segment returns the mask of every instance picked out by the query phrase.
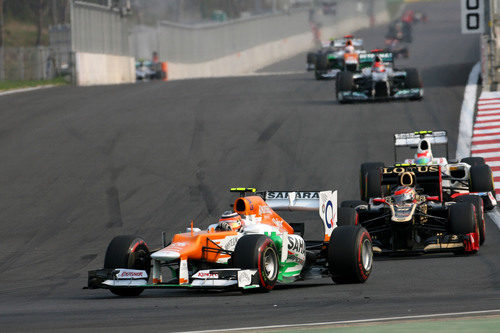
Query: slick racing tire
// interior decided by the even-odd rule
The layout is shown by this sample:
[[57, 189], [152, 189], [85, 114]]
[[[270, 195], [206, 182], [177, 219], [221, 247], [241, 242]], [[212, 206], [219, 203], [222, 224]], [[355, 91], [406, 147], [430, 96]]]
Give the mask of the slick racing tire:
[[368, 278], [372, 270], [373, 256], [371, 237], [365, 228], [358, 226], [339, 226], [333, 230], [329, 243], [328, 252], [328, 264], [332, 279], [336, 284], [351, 283], [364, 283]]
[[315, 79], [318, 80], [323, 80], [322, 74], [326, 73], [328, 69], [328, 62], [327, 55], [325, 54], [319, 54], [316, 56], [315, 71]]
[[476, 222], [475, 212], [474, 205], [469, 202], [460, 202], [450, 206], [449, 211], [448, 224], [450, 233], [456, 235], [463, 235], [475, 232], [477, 227]]
[[279, 270], [279, 261], [276, 247], [273, 241], [267, 236], [255, 234], [251, 234], [241, 237], [236, 245], [232, 258], [232, 263], [235, 268], [246, 269], [257, 269], [260, 291], [269, 291], [273, 289], [277, 281]]
[[356, 208], [361, 205], [367, 205], [367, 202], [359, 200], [349, 200], [345, 201], [342, 201], [340, 205], [340, 207], [345, 207]]
[[462, 163], [466, 163], [472, 166], [484, 165], [485, 163], [485, 161], [483, 157], [465, 157], [467, 158], [463, 158], [460, 162]]
[[470, 192], [489, 192], [494, 191], [494, 186], [492, 172], [488, 165], [484, 164], [485, 165], [478, 165], [470, 167]]
[[475, 209], [475, 216], [477, 224], [479, 231], [479, 235], [480, 245], [483, 245], [485, 241], [485, 224], [484, 209], [483, 200], [479, 196], [473, 195], [465, 195], [457, 197], [456, 202], [467, 202], [473, 204]]
[[343, 103], [347, 102], [342, 98], [341, 92], [349, 92], [353, 91], [354, 88], [353, 73], [348, 71], [342, 71], [337, 74], [336, 79], [336, 94], [337, 100], [339, 103]]
[[[108, 246], [105, 257], [104, 268], [110, 269], [123, 268], [141, 270], [145, 270], [149, 277], [151, 267], [150, 252], [146, 243], [142, 238], [131, 235], [122, 235], [114, 238]], [[110, 288], [110, 291], [115, 294], [121, 296], [137, 296], [141, 294], [144, 289], [142, 288]]]
[[382, 197], [383, 191], [382, 193], [381, 177], [380, 172], [377, 170], [370, 170], [366, 173], [365, 180], [365, 186], [364, 193], [366, 201], [369, 201], [370, 198]]
[[357, 212], [354, 208], [348, 207], [339, 207], [337, 210], [337, 226], [351, 226], [358, 225], [358, 216]]
[[[372, 193], [375, 189], [370, 187], [370, 191], [368, 191], [367, 184], [367, 175], [369, 171], [374, 170], [378, 173], [380, 168], [384, 168], [384, 163], [380, 162], [369, 162], [361, 164], [360, 171], [360, 196], [361, 200], [367, 202], [371, 196], [367, 196], [368, 192]], [[373, 184], [374, 180], [371, 179]]]
[[[423, 87], [421, 78], [419, 73], [417, 69], [413, 68], [406, 69], [405, 87], [408, 89], [420, 89]], [[414, 99], [418, 99], [422, 97], [420, 96], [421, 97], [413, 98]]]
[[314, 64], [315, 66], [316, 62], [316, 53], [312, 52], [308, 52], [307, 55], [307, 63], [308, 65], [310, 64]]

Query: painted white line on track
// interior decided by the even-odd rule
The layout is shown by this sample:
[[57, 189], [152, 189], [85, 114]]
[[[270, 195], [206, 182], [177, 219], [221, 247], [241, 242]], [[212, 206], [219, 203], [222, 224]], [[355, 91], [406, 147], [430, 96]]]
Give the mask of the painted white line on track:
[[474, 128], [478, 128], [490, 126], [496, 126], [500, 125], [500, 121], [495, 122], [481, 123], [476, 123], [474, 126]]
[[261, 326], [247, 327], [224, 329], [198, 330], [196, 331], [178, 331], [185, 333], [199, 333], [222, 332], [253, 330], [275, 329], [286, 328], [295, 328], [313, 326], [338, 325], [364, 323], [370, 323], [390, 321], [408, 320], [415, 319], [427, 319], [443, 317], [453, 317], [477, 315], [492, 314], [500, 313], [500, 309], [495, 309], [493, 310], [473, 311], [465, 312], [443, 313], [436, 314], [418, 315], [408, 316], [388, 317], [354, 320], [338, 321], [314, 323], [292, 324]]
[[473, 156], [477, 156], [485, 158], [492, 157], [500, 157], [500, 148], [498, 152], [495, 151], [495, 152], [476, 153], [472, 153], [471, 155]]
[[46, 86], [41, 86], [26, 88], [9, 90], [0, 92], [0, 96], [10, 95], [13, 94], [27, 92], [37, 90], [51, 88], [55, 86], [53, 85], [44, 85]]
[[500, 119], [500, 115], [486, 115], [482, 116], [478, 114], [477, 119], [479, 121], [493, 120], [497, 120]]
[[500, 113], [500, 108], [497, 110], [483, 110], [479, 108], [478, 109], [478, 116], [483, 115], [491, 114], [495, 114]]
[[474, 141], [483, 141], [487, 140], [500, 139], [500, 133], [499, 135], [497, 131], [494, 135], [477, 136], [472, 138], [472, 142], [474, 143]]
[[460, 160], [461, 159], [468, 156], [470, 151], [473, 128], [474, 113], [477, 93], [477, 81], [478, 83], [481, 67], [478, 61], [473, 67], [469, 75], [466, 88], [465, 86], [464, 98], [461, 110], [460, 117], [458, 141], [457, 144], [456, 159]]
[[471, 147], [471, 150], [486, 149], [498, 149], [499, 152], [500, 150], [500, 145], [497, 143], [493, 143], [495, 144], [481, 144], [475, 145], [474, 143]]
[[475, 129], [474, 131], [474, 135], [481, 134], [498, 133], [499, 131], [500, 125], [498, 128], [494, 129]]
[[[497, 208], [496, 208], [492, 211], [487, 213], [487, 214], [491, 219], [497, 226], [500, 230], [500, 214]], [[498, 198], [498, 195], [497, 196]]]
[[488, 161], [488, 165], [491, 167], [495, 167], [500, 166], [500, 161], [490, 161], [489, 163]]

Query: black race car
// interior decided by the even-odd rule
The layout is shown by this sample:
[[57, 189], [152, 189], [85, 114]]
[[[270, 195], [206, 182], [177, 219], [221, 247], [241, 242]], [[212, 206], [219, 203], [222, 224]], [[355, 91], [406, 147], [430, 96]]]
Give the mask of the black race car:
[[367, 201], [344, 201], [340, 206], [352, 209], [360, 225], [366, 228], [372, 237], [374, 254], [381, 254], [451, 252], [464, 254], [472, 254], [478, 251], [481, 240], [480, 231], [484, 231], [484, 225], [483, 202], [480, 196], [465, 193], [450, 200], [444, 200], [441, 178], [441, 166], [437, 165], [421, 166], [400, 166], [380, 168], [378, 173], [380, 186], [386, 190], [378, 197], [372, 197]]

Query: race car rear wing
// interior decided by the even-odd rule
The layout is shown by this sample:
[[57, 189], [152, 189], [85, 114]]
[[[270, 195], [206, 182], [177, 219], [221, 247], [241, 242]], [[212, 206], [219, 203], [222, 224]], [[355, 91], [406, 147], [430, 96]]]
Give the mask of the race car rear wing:
[[333, 230], [337, 225], [337, 191], [268, 191], [264, 192], [260, 192], [266, 202], [273, 210], [306, 211], [318, 211], [319, 214], [323, 222], [325, 230], [325, 241], [329, 240], [331, 234]]
[[335, 38], [333, 47], [345, 47], [348, 40], [351, 40], [354, 47], [362, 47], [363, 45], [363, 40], [358, 38], [339, 38], [341, 39], [336, 39]]
[[277, 210], [302, 211], [314, 211], [318, 210], [320, 197], [319, 196], [320, 192], [314, 191], [300, 191], [296, 192], [292, 191], [264, 191], [263, 194], [263, 198], [272, 209]]
[[362, 67], [366, 67], [371, 66], [371, 65], [374, 61], [376, 56], [379, 56], [382, 62], [386, 64], [393, 64], [394, 62], [394, 57], [392, 52], [380, 52], [376, 51], [378, 52], [363, 53], [359, 55], [359, 60], [361, 68]]
[[408, 133], [400, 133], [394, 135], [394, 153], [396, 163], [397, 161], [397, 147], [408, 147], [416, 149], [421, 140], [425, 138], [431, 145], [446, 145], [446, 156], [448, 160], [448, 142], [447, 131], [443, 130], [440, 131], [419, 131]]
[[324, 225], [325, 231], [325, 240], [328, 241], [333, 230], [337, 225], [337, 191], [257, 191], [253, 188], [238, 187], [240, 188], [231, 188], [230, 191], [240, 193], [240, 197], [244, 197], [247, 192], [261, 196], [269, 207], [276, 211], [318, 211]]

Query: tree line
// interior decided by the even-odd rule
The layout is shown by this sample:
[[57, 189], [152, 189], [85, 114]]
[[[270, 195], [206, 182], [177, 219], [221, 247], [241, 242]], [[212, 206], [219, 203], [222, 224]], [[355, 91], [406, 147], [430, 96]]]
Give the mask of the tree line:
[[0, 0], [0, 47], [4, 46], [4, 38], [5, 20], [13, 20], [34, 23], [36, 26], [36, 38], [35, 45], [41, 45], [42, 39], [42, 33], [44, 28], [52, 25], [69, 22], [69, 16], [70, 0]]

